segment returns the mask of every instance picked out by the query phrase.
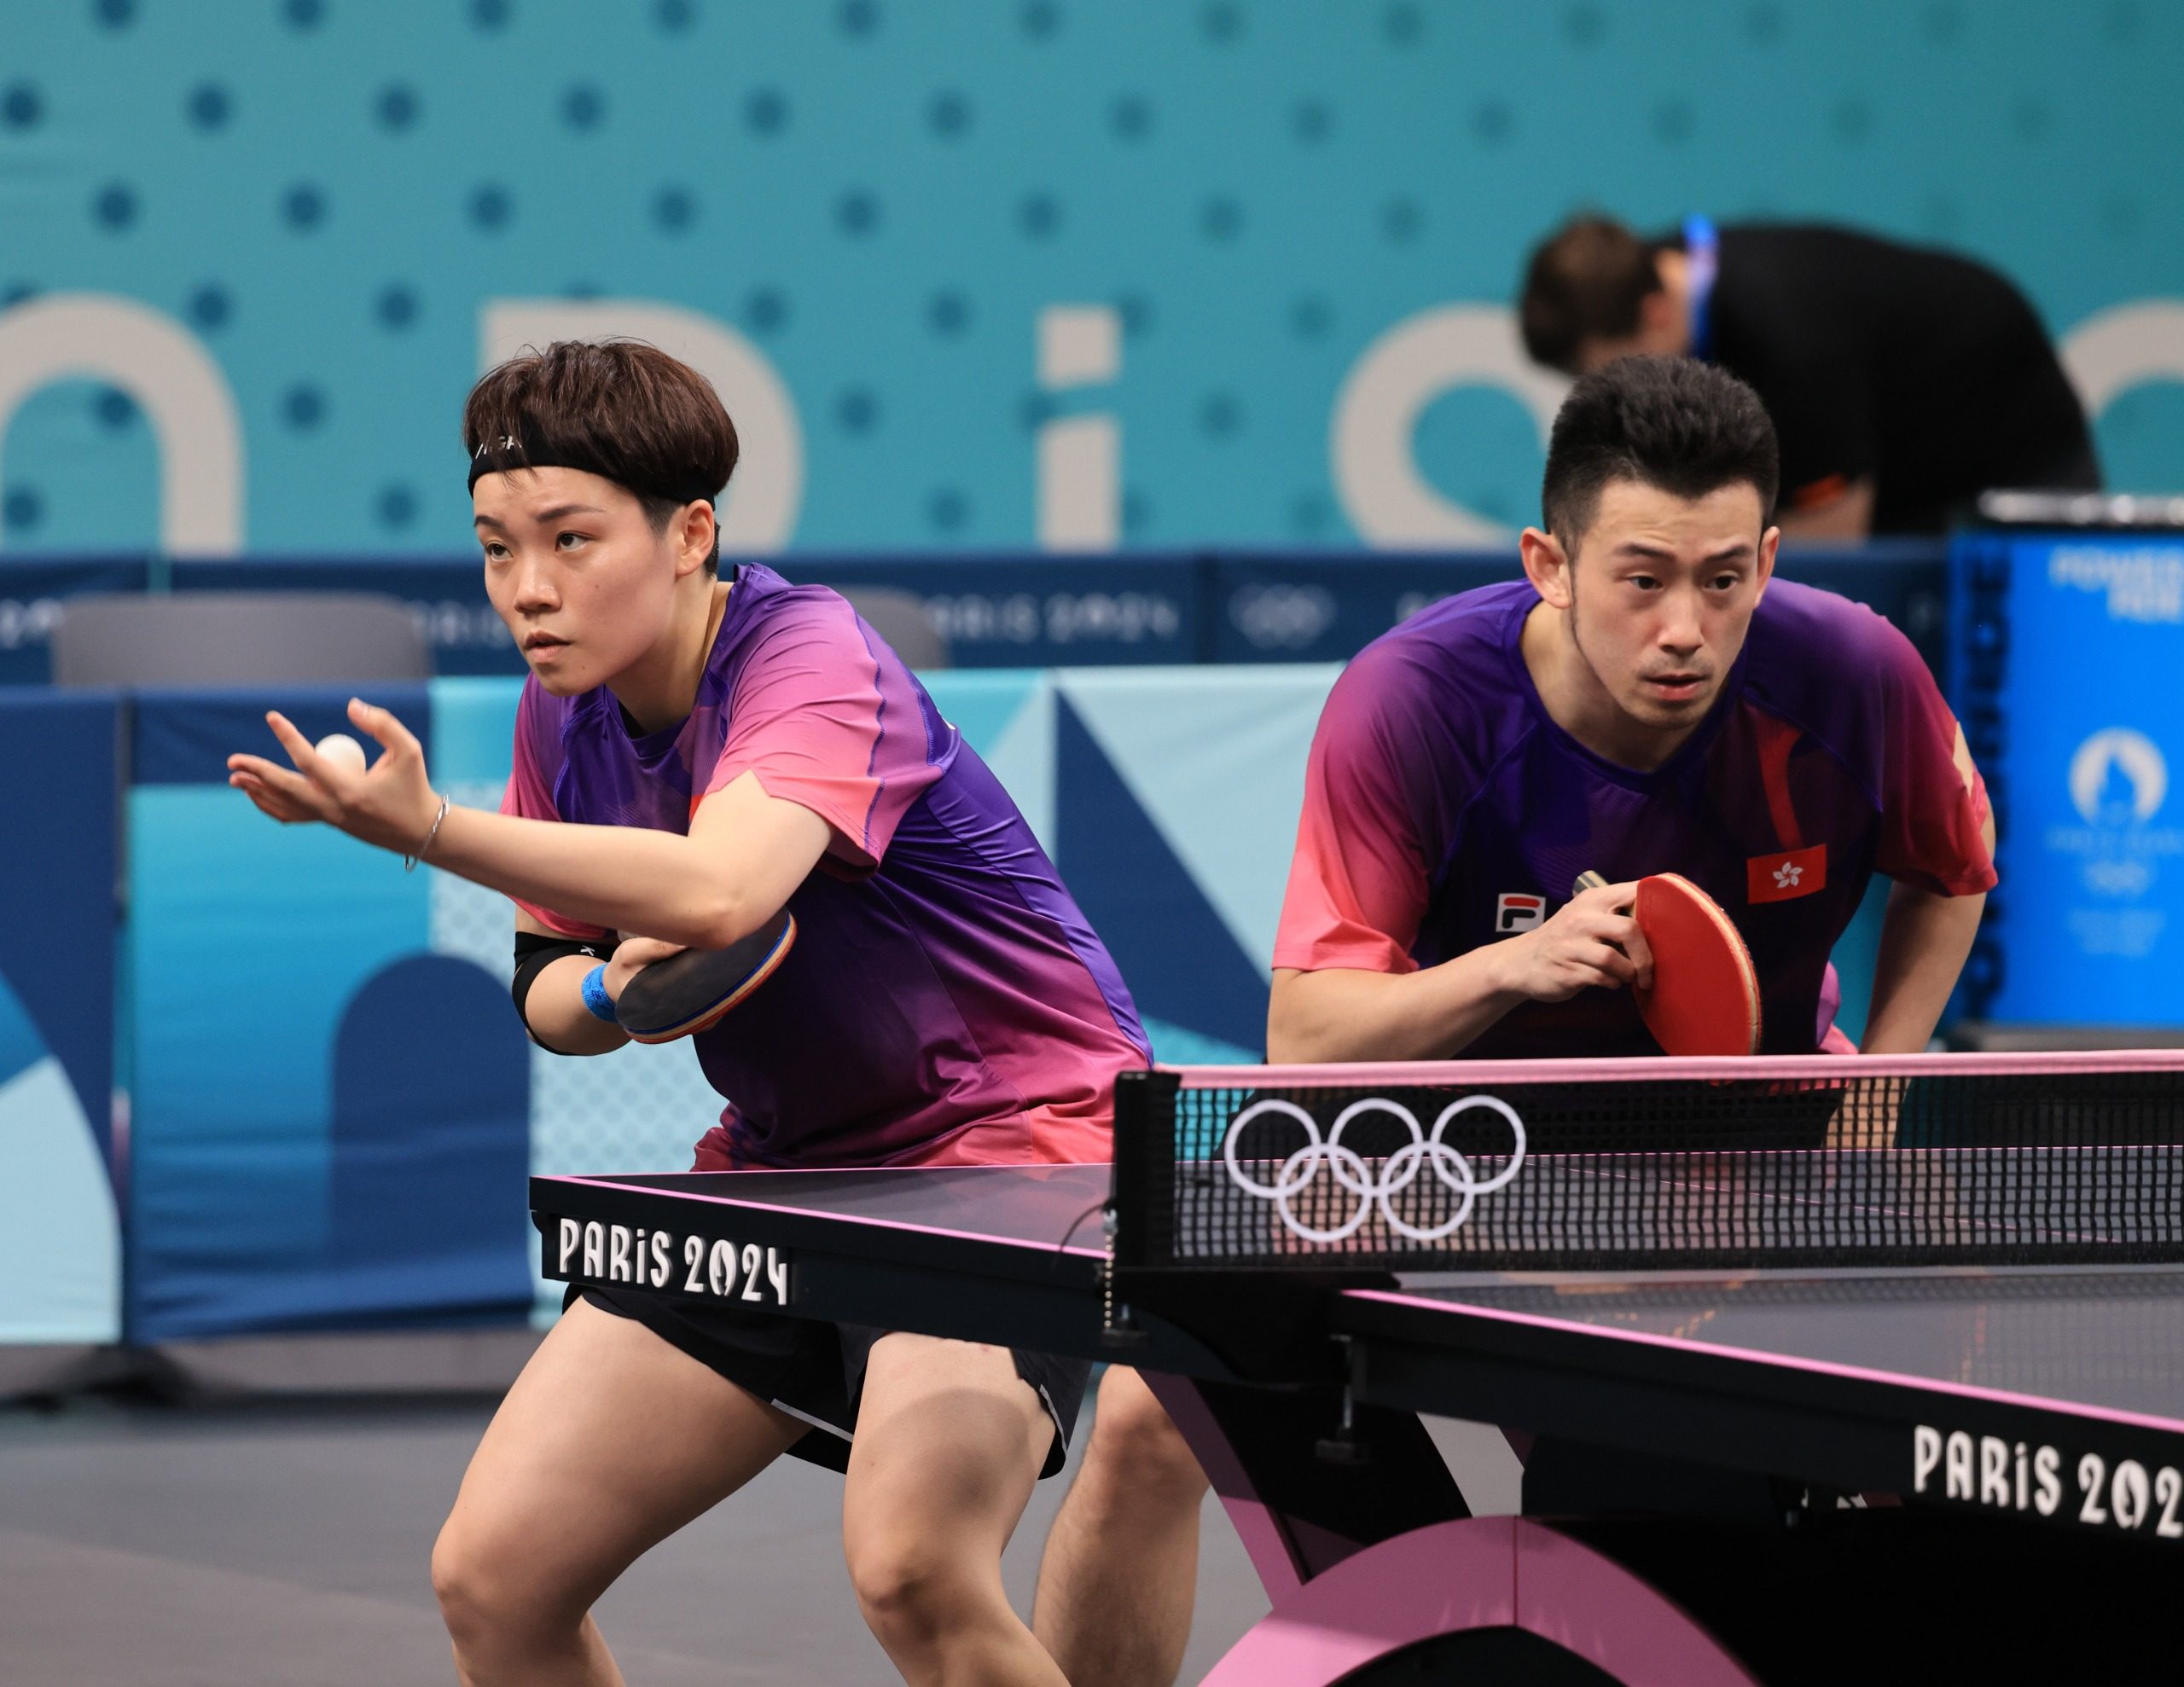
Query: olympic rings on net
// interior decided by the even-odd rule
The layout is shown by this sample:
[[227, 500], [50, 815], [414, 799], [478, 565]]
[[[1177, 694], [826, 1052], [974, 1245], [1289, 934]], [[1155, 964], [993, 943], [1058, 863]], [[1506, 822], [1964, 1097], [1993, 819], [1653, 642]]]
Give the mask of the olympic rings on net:
[[[1231, 1122], [1223, 1144], [1223, 1161], [1233, 1182], [1250, 1194], [1273, 1202], [1286, 1227], [1304, 1240], [1324, 1244], [1342, 1241], [1359, 1231], [1376, 1208], [1387, 1227], [1413, 1241], [1429, 1242], [1449, 1235], [1467, 1221], [1479, 1197], [1503, 1188], [1516, 1176], [1527, 1154], [1527, 1139], [1521, 1120], [1512, 1108], [1494, 1096], [1473, 1095], [1460, 1099], [1441, 1111], [1429, 1134], [1408, 1107], [1386, 1098], [1365, 1098], [1344, 1108], [1324, 1138], [1316, 1121], [1302, 1106], [1278, 1098], [1265, 1098], [1244, 1109]], [[1484, 1182], [1478, 1180], [1470, 1160], [1441, 1138], [1451, 1120], [1479, 1106], [1495, 1112], [1509, 1126], [1515, 1147], [1506, 1166]], [[1236, 1158], [1240, 1134], [1255, 1118], [1269, 1113], [1289, 1118], [1303, 1128], [1308, 1142], [1284, 1162], [1271, 1184], [1255, 1179]], [[1355, 1116], [1374, 1111], [1388, 1113], [1406, 1125], [1412, 1138], [1382, 1162], [1377, 1177], [1362, 1157], [1341, 1144], [1342, 1133]], [[1452, 1216], [1430, 1228], [1412, 1226], [1395, 1212], [1391, 1198], [1407, 1189], [1427, 1164], [1441, 1184], [1461, 1198]], [[1292, 1199], [1312, 1183], [1324, 1162], [1339, 1186], [1358, 1197], [1356, 1211], [1333, 1229], [1316, 1228], [1295, 1215]]]

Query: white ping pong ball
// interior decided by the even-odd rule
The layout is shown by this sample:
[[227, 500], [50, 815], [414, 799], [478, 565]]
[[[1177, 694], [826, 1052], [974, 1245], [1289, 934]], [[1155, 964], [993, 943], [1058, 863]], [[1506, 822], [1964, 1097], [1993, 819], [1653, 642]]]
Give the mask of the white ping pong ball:
[[347, 772], [360, 774], [366, 770], [366, 757], [362, 746], [355, 739], [346, 733], [335, 733], [321, 739], [315, 746], [317, 755], [322, 760]]

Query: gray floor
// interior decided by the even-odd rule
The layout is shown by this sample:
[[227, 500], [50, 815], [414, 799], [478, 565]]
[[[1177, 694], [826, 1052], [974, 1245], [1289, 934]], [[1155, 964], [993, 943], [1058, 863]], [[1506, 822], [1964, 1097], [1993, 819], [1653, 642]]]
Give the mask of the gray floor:
[[[51, 1415], [0, 1409], [0, 1683], [97, 1683], [99, 1687], [384, 1687], [453, 1680], [425, 1572], [431, 1540], [491, 1409], [485, 1402], [166, 1408], [79, 1400]], [[742, 1494], [648, 1556], [603, 1601], [598, 1615], [632, 1685], [885, 1684], [896, 1679], [854, 1610], [838, 1549], [839, 1478], [786, 1459]], [[1267, 1607], [1233, 1529], [1209, 1499], [1196, 1622], [1182, 1679], [1195, 1681]], [[1020, 1609], [1027, 1608], [1041, 1543], [1063, 1490], [1059, 1481], [1043, 1483], [1007, 1558], [1008, 1583]], [[1449, 1425], [1490, 1490], [1503, 1476], [1493, 1444]]]

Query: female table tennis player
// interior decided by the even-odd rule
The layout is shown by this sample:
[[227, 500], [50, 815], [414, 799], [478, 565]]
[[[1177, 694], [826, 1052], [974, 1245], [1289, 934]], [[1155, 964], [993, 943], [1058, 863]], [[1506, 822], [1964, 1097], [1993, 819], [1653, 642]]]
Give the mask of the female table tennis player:
[[[1148, 1058], [1143, 1032], [1115, 968], [1006, 793], [903, 664], [839, 596], [747, 563], [719, 578], [714, 501], [735, 465], [737, 437], [709, 384], [649, 346], [563, 343], [501, 365], [473, 390], [463, 423], [489, 594], [531, 667], [519, 707], [514, 775], [500, 815], [453, 808], [433, 791], [418, 740], [386, 710], [354, 703], [351, 719], [385, 748], [369, 772], [345, 772], [273, 716], [293, 770], [251, 755], [231, 757], [232, 781], [278, 820], [317, 820], [505, 892], [516, 903], [515, 1004], [533, 1038], [551, 1050], [595, 1054], [622, 1046], [612, 1001], [637, 969], [684, 948], [724, 949], [790, 908], [799, 936], [777, 971], [695, 1045], [705, 1070], [731, 1103], [696, 1149], [699, 1168], [1106, 1160], [1112, 1077]], [[1128, 1457], [1132, 1419], [1159, 1421], [1135, 1377], [1112, 1372], [1087, 1475], [1089, 1500], [1041, 1589], [1038, 1640], [1004, 1599], [997, 1560], [1037, 1477], [1059, 1468], [1087, 1367], [1030, 1354], [723, 1310], [700, 1313], [587, 1292], [550, 1331], [486, 1431], [434, 1553], [434, 1578], [466, 1684], [607, 1684], [621, 1678], [588, 1611], [630, 1562], [789, 1450], [845, 1470], [845, 1549], [865, 1619], [907, 1679], [958, 1683], [1115, 1680], [1129, 1603], [1171, 1603], [1176, 1569], [1130, 1539], [1129, 1505], [1159, 1498], [1163, 1468]], [[1171, 1486], [1195, 1510], [1196, 1470], [1177, 1441]]]

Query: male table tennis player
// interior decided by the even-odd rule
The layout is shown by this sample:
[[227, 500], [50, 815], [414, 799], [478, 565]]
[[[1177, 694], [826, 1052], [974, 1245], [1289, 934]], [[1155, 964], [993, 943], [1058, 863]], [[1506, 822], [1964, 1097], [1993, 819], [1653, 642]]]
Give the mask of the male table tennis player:
[[[1958, 726], [1910, 643], [1880, 616], [1842, 597], [1774, 578], [1778, 453], [1771, 421], [1753, 390], [1716, 368], [1687, 357], [1629, 357], [1579, 380], [1553, 426], [1542, 489], [1543, 525], [1522, 534], [1523, 579], [1444, 599], [1382, 637], [1352, 662], [1329, 695], [1310, 756], [1304, 808], [1274, 958], [1269, 1058], [1284, 1062], [1657, 1053], [1628, 989], [1652, 964], [1627, 909], [1638, 876], [1674, 871], [1693, 881], [1729, 914], [1751, 951], [1763, 998], [1763, 1052], [1787, 1054], [1838, 1047], [1829, 956], [1876, 871], [1892, 879], [1862, 1047], [1873, 1053], [1923, 1050], [1967, 955], [1995, 872], [1986, 796]], [[1622, 882], [1571, 896], [1573, 879], [1589, 867]]]
[[[1521, 536], [1525, 578], [1443, 600], [1366, 647], [1334, 685], [1309, 753], [1304, 811], [1275, 947], [1267, 1056], [1275, 1064], [1658, 1053], [1627, 988], [1652, 962], [1628, 909], [1638, 876], [1668, 870], [1692, 878], [1731, 914], [1750, 947], [1762, 986], [1767, 1052], [1850, 1047], [1833, 1026], [1828, 955], [1877, 869], [1894, 878], [1863, 1046], [1873, 1052], [1923, 1049], [1966, 957], [1994, 873], [1985, 794], [1955, 723], [1914, 648], [1884, 618], [1838, 596], [1770, 579], [1779, 535], [1767, 519], [1776, 494], [1777, 453], [1772, 423], [1751, 389], [1712, 367], [1684, 358], [1631, 358], [1578, 381], [1553, 428], [1542, 492], [1544, 525]], [[1572, 882], [1589, 868], [1618, 881], [1571, 898]]]
[[[489, 373], [465, 410], [474, 509], [490, 594], [531, 666], [518, 711], [514, 777], [501, 815], [451, 807], [433, 791], [418, 741], [385, 710], [352, 704], [351, 719], [386, 748], [369, 774], [332, 768], [283, 720], [274, 726], [298, 771], [237, 755], [232, 780], [277, 820], [316, 820], [507, 893], [517, 903], [515, 1001], [533, 1037], [554, 1051], [597, 1054], [622, 1046], [611, 1002], [636, 969], [686, 947], [723, 948], [789, 907], [800, 933], [786, 961], [695, 1048], [730, 1105], [696, 1151], [699, 1168], [1103, 1161], [1114, 1074], [1147, 1061], [1143, 1033], [1115, 968], [1006, 793], [897, 658], [837, 595], [748, 564], [718, 578], [714, 504], [738, 454], [733, 425], [702, 377], [649, 346], [559, 344]], [[1160, 1493], [1159, 1468], [1130, 1457], [1130, 1408], [1161, 1422], [1133, 1374], [1111, 1372], [1087, 1472], [1040, 1595], [1040, 1643], [1008, 1608], [997, 1561], [1037, 1477], [1059, 1467], [1087, 1368], [1031, 1354], [760, 1316], [739, 1317], [585, 1295], [550, 1331], [487, 1429], [434, 1553], [433, 1573], [464, 1683], [619, 1683], [590, 1607], [632, 1561], [791, 1449], [845, 1470], [844, 1545], [858, 1599], [874, 1633], [910, 1681], [1054, 1683], [1112, 1679], [1107, 1637], [1128, 1635], [1136, 1597], [1160, 1607], [1173, 1566], [1137, 1548], [1130, 1507]], [[723, 1594], [730, 1624], [771, 1621]], [[1197, 1476], [1183, 1451], [1181, 1504], [1195, 1506]]]
[[1781, 527], [1792, 540], [1940, 531], [1984, 490], [1998, 486], [2097, 490], [2101, 479], [2084, 411], [2032, 306], [2005, 276], [1971, 259], [1833, 227], [1686, 220], [1679, 229], [1649, 241], [1606, 217], [1581, 217], [1565, 225], [1531, 254], [1519, 306], [1527, 346], [1535, 359], [1576, 374], [1628, 354], [1690, 354], [1715, 362], [1753, 385], [1778, 427], [1781, 454]]

